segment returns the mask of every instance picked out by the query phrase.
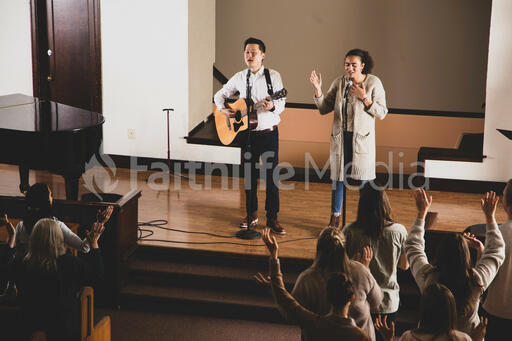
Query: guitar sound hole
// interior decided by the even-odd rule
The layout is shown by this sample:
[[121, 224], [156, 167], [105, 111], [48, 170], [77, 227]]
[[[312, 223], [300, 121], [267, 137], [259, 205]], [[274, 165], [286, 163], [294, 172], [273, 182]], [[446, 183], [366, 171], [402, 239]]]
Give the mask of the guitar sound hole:
[[242, 121], [238, 123], [236, 121], [233, 125], [234, 127], [234, 131], [237, 132], [238, 132], [238, 131], [240, 128], [241, 127], [244, 125], [244, 122]]
[[242, 113], [240, 111], [236, 111], [235, 115], [235, 119], [237, 122], [241, 120], [242, 118]]

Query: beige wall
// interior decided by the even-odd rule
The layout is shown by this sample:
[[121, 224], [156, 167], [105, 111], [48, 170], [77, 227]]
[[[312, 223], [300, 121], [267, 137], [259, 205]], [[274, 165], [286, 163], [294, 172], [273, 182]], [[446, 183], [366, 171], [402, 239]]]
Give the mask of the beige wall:
[[[416, 172], [416, 166], [410, 164], [417, 161], [417, 153], [420, 146], [451, 148], [456, 147], [459, 138], [462, 133], [479, 133], [484, 131], [484, 119], [460, 118], [390, 114], [383, 120], [376, 120], [376, 128], [377, 162], [385, 164], [397, 174], [402, 166], [404, 173], [411, 174]], [[315, 163], [322, 168], [329, 158], [329, 139], [332, 121], [332, 113], [324, 116], [320, 115], [317, 110], [287, 108], [281, 115], [282, 120], [279, 127], [280, 141], [280, 162], [290, 162], [293, 166], [306, 169], [306, 153], [310, 154]], [[384, 171], [378, 167], [376, 171]]]
[[342, 64], [344, 55], [349, 49], [357, 47], [369, 50], [376, 62], [374, 73], [382, 79], [386, 90], [389, 107], [397, 108], [478, 112], [482, 111], [481, 106], [485, 99], [485, 86], [491, 0], [433, 0], [427, 1], [393, 0], [380, 1], [372, 0], [351, 1], [315, 0], [262, 0], [258, 1], [240, 0], [218, 0], [216, 7], [216, 67], [228, 77], [245, 67], [242, 56], [242, 43], [249, 35], [263, 39], [267, 45], [266, 65], [279, 71], [289, 92], [288, 102], [312, 103], [312, 90], [308, 80], [309, 74], [314, 67], [322, 73], [325, 91], [332, 80], [343, 72]]

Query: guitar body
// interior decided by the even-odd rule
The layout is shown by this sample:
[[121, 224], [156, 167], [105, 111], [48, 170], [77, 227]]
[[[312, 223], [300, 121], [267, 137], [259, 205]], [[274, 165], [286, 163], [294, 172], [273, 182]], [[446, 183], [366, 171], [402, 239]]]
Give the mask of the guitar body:
[[[250, 124], [250, 129], [254, 129], [258, 126], [257, 112], [251, 112], [247, 116], [247, 105], [245, 99], [239, 99], [231, 104], [226, 103], [224, 104], [226, 108], [234, 110], [236, 114], [234, 118], [229, 118], [223, 113], [216, 108], [214, 114], [215, 123], [218, 136], [220, 141], [225, 145], [231, 144], [238, 134], [243, 131], [247, 130]], [[284, 88], [265, 98], [269, 100], [276, 100], [285, 97], [288, 91]]]
[[220, 141], [225, 145], [231, 144], [238, 134], [243, 131], [247, 130], [248, 126], [248, 116], [250, 116], [251, 130], [257, 127], [257, 113], [252, 113], [247, 116], [247, 107], [245, 99], [239, 99], [233, 103], [225, 104], [226, 107], [232, 109], [236, 112], [236, 116], [233, 118], [227, 118], [225, 114], [216, 109], [214, 113], [214, 116], [217, 133]]

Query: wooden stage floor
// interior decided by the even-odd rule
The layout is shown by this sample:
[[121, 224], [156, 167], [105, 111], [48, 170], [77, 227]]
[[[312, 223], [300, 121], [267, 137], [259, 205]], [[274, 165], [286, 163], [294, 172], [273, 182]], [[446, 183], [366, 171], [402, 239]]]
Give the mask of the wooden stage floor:
[[[134, 187], [142, 190], [142, 196], [139, 200], [139, 222], [145, 222], [160, 219], [168, 220], [166, 227], [194, 233], [170, 231], [152, 227], [142, 227], [152, 231], [153, 235], [140, 241], [139, 244], [247, 254], [265, 255], [266, 251], [261, 240], [249, 241], [237, 239], [234, 234], [239, 230], [238, 225], [245, 213], [243, 182], [240, 178], [223, 178], [216, 176], [208, 177], [197, 175], [193, 181], [173, 177], [169, 186], [162, 185], [158, 179], [150, 178], [149, 184], [146, 180], [149, 176], [158, 177], [159, 173], [140, 171], [133, 176], [128, 169], [117, 169], [115, 173], [100, 167], [95, 167], [85, 173], [80, 182], [80, 195], [89, 191], [86, 187], [87, 182], [106, 192], [124, 194]], [[309, 189], [305, 183], [288, 181], [282, 183], [291, 189], [280, 189], [281, 208], [278, 219], [287, 230], [286, 236], [279, 237], [281, 256], [310, 259], [314, 257], [317, 235], [328, 223], [330, 211], [330, 184], [318, 183], [309, 183]], [[480, 208], [480, 194], [474, 194], [431, 191], [433, 198], [432, 211], [438, 212], [437, 221], [433, 229], [439, 230], [462, 231], [468, 226], [484, 222], [484, 218]], [[414, 220], [416, 211], [410, 190], [391, 189], [387, 191], [392, 207], [395, 221], [401, 223], [408, 229]], [[0, 165], [0, 194], [5, 195], [20, 195], [18, 188], [19, 182], [17, 166]], [[49, 184], [56, 198], [65, 199], [64, 183], [62, 177], [42, 171], [30, 171], [30, 183], [45, 182]], [[354, 221], [357, 211], [358, 191], [347, 191], [347, 222]], [[260, 190], [259, 195], [259, 209], [260, 223], [256, 229], [261, 230], [265, 223], [264, 199], [266, 194]], [[506, 216], [500, 204], [497, 214], [497, 222], [505, 222]], [[210, 235], [198, 234], [204, 232], [229, 237], [225, 238]]]

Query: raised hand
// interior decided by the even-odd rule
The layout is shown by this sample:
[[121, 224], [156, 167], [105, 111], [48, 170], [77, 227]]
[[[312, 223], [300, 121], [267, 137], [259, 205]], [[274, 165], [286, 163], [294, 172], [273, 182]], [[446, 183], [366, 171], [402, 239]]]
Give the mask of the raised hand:
[[253, 276], [253, 279], [259, 284], [266, 287], [270, 287], [270, 276], [265, 276], [258, 272], [257, 274]]
[[427, 195], [424, 189], [420, 188], [416, 190], [415, 190], [413, 195], [415, 199], [416, 205], [418, 212], [417, 218], [420, 219], [424, 220], [429, 209], [432, 203], [432, 196], [427, 197]]
[[322, 89], [321, 91], [322, 81], [321, 75], [319, 72], [317, 75], [316, 70], [313, 70], [311, 73], [310, 78], [310, 82], [313, 86], [315, 89], [315, 96], [317, 97], [321, 97], [322, 95]]
[[109, 205], [106, 209], [102, 211], [98, 210], [97, 214], [96, 221], [97, 222], [103, 225], [104, 224], [109, 220], [112, 214], [113, 210], [113, 206], [111, 205]]
[[359, 251], [356, 257], [356, 260], [367, 267], [369, 267], [370, 262], [373, 257], [373, 251], [371, 247], [369, 246], [364, 246], [362, 250], [362, 255]]
[[278, 249], [279, 247], [276, 239], [275, 236], [271, 235], [270, 233], [270, 229], [268, 228], [264, 228], [262, 232], [262, 238], [272, 258], [277, 259], [278, 257]]
[[483, 341], [486, 333], [487, 321], [488, 323], [487, 318], [481, 317], [480, 318], [480, 324], [475, 327], [471, 332], [470, 335], [472, 340], [475, 341]]
[[0, 226], [5, 225], [7, 230], [8, 238], [8, 242], [7, 242], [10, 248], [14, 248], [15, 239], [16, 229], [10, 221], [7, 214], [4, 214], [4, 218], [0, 220]]
[[475, 236], [475, 235], [468, 232], [464, 232], [463, 235], [464, 239], [466, 239], [468, 246], [477, 250], [483, 252], [484, 246], [482, 242], [478, 239]]
[[374, 325], [375, 329], [379, 332], [384, 340], [385, 341], [393, 341], [395, 331], [395, 327], [394, 322], [391, 322], [390, 326], [387, 325], [387, 314], [386, 316], [385, 314], [383, 319], [380, 314], [379, 314], [377, 318], [375, 320]]
[[499, 200], [499, 198], [494, 191], [490, 191], [485, 194], [481, 200], [481, 204], [482, 210], [484, 213], [486, 217], [487, 222], [495, 222], [495, 215], [497, 204]]
[[105, 228], [104, 225], [98, 222], [94, 222], [92, 226], [91, 230], [85, 232], [87, 240], [88, 240], [90, 246], [94, 249], [98, 248], [98, 240]]

